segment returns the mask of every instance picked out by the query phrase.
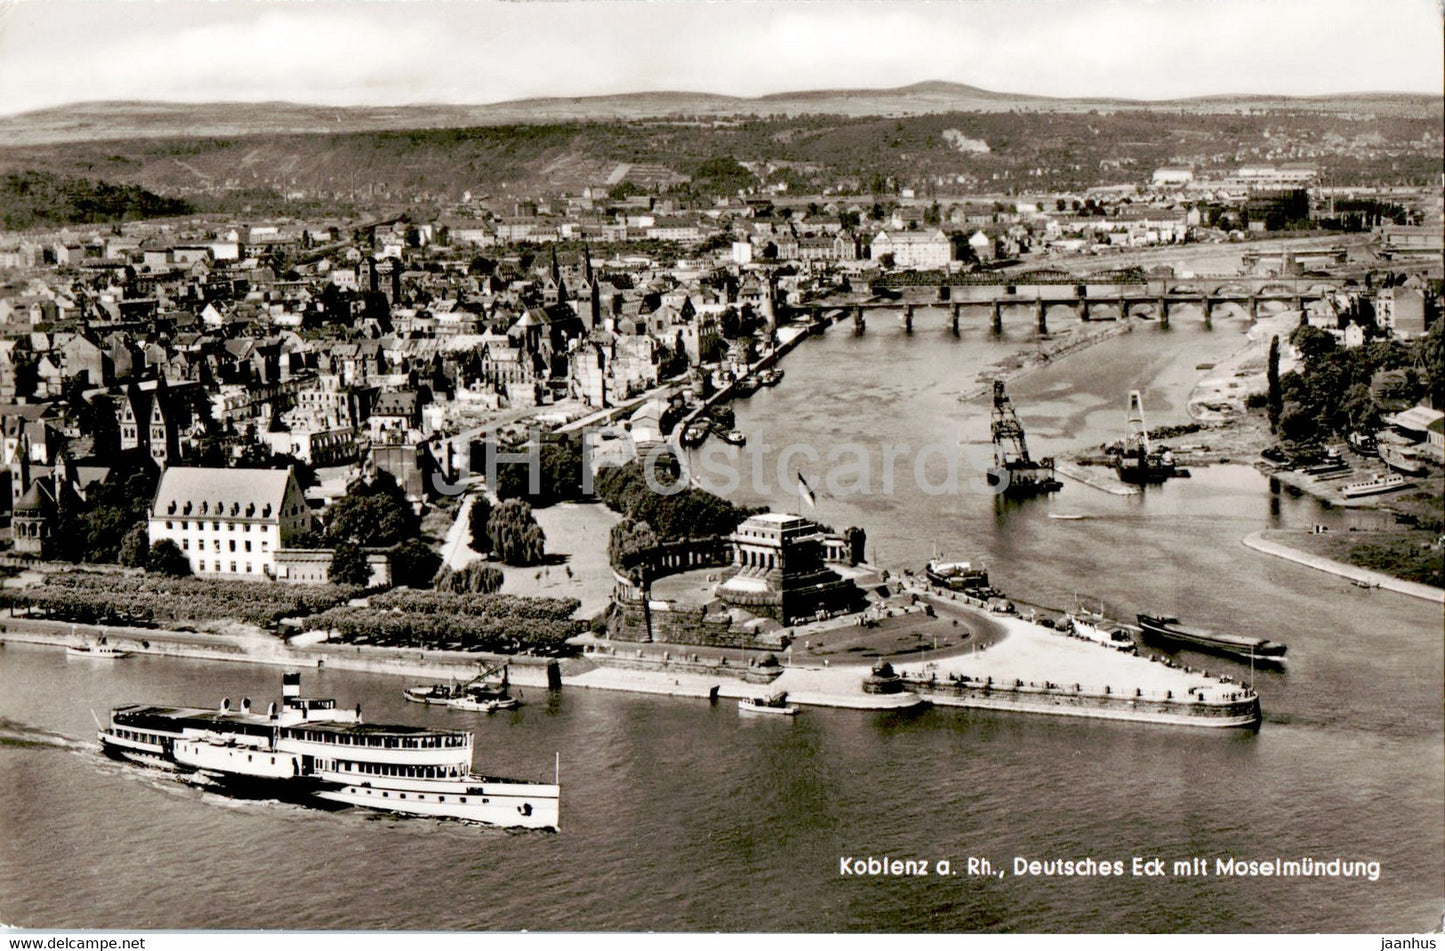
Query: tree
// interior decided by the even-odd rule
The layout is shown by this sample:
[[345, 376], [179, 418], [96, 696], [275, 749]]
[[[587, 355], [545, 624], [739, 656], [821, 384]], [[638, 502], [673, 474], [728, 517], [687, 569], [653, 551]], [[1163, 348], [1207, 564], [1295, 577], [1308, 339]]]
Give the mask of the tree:
[[609, 561], [614, 568], [639, 580], [658, 545], [657, 535], [646, 522], [637, 522], [627, 516], [612, 527], [609, 540]]
[[147, 570], [153, 573], [176, 577], [191, 575], [190, 561], [171, 539], [160, 539], [151, 546], [148, 561]]
[[1291, 342], [1299, 352], [1307, 369], [1312, 370], [1322, 358], [1338, 349], [1338, 345], [1333, 335], [1324, 330], [1306, 324], [1302, 324], [1291, 333]]
[[495, 566], [478, 561], [474, 562], [459, 570], [446, 569], [438, 580], [436, 586], [437, 590], [452, 593], [479, 594], [493, 594], [499, 591], [504, 581], [504, 573]]
[[1271, 338], [1268, 355], [1267, 374], [1267, 410], [1271, 432], [1277, 432], [1281, 414], [1283, 409], [1283, 398], [1280, 384], [1279, 369], [1280, 352], [1278, 335]]
[[488, 522], [488, 533], [491, 539], [493, 550], [500, 561], [507, 565], [524, 566], [535, 565], [543, 559], [545, 547], [545, 535], [536, 521], [531, 506], [522, 500], [514, 499], [500, 503], [493, 511]]
[[401, 543], [390, 551], [390, 559], [393, 582], [398, 585], [414, 588], [430, 587], [442, 565], [442, 558], [431, 546], [419, 539], [413, 538]]
[[393, 477], [381, 471], [368, 483], [363, 482], [354, 487], [349, 494], [336, 502], [328, 513], [325, 535], [327, 544], [336, 546], [344, 542], [363, 548], [374, 547], [390, 547], [415, 536], [420, 530], [420, 520]]
[[122, 566], [135, 568], [146, 568], [149, 560], [150, 546], [147, 524], [143, 522], [138, 522], [126, 533], [121, 542], [118, 559]]
[[333, 584], [357, 586], [368, 586], [371, 576], [371, 570], [365, 551], [356, 544], [349, 542], [341, 542], [335, 546], [328, 574], [328, 580]]
[[492, 550], [492, 545], [488, 530], [488, 524], [492, 511], [491, 501], [484, 496], [478, 495], [473, 499], [469, 514], [469, 523], [470, 547], [475, 551], [484, 555], [489, 555]]

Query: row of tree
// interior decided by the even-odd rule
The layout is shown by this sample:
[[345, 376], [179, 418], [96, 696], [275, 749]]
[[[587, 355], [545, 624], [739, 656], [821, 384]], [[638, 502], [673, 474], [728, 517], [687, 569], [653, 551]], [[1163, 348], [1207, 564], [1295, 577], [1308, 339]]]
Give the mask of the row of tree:
[[243, 581], [204, 580], [153, 575], [139, 577], [108, 572], [74, 571], [50, 574], [42, 584], [0, 592], [0, 604], [16, 610], [39, 611], [56, 618], [84, 623], [146, 621], [191, 623], [224, 620], [236, 620], [265, 626], [287, 617], [305, 616], [345, 602], [357, 593], [357, 588], [332, 585], [277, 585]]

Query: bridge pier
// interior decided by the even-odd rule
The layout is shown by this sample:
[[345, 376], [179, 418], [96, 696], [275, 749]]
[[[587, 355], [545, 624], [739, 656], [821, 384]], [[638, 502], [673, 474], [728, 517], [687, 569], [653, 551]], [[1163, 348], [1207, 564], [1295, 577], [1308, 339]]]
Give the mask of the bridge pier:
[[992, 305], [992, 311], [990, 327], [991, 333], [995, 335], [1001, 335], [1003, 331], [1002, 302], [998, 301], [994, 301]]
[[1120, 318], [1123, 323], [1128, 323], [1131, 313], [1132, 301], [1126, 298], [1121, 297], [1119, 305], [1120, 309]]
[[853, 322], [854, 335], [859, 335], [863, 334], [866, 328], [866, 323], [862, 306], [860, 305], [854, 307]]
[[1048, 331], [1046, 317], [1046, 303], [1040, 298], [1037, 303], [1036, 321], [1037, 327], [1037, 332], [1041, 335], [1046, 335]]
[[903, 315], [904, 328], [905, 332], [910, 334], [913, 332], [914, 312], [914, 306], [908, 303], [905, 308]]
[[951, 300], [951, 289], [950, 285], [944, 283], [939, 285], [938, 290], [938, 302], [946, 302]]
[[952, 303], [950, 323], [952, 333], [956, 336], [959, 334], [960, 322], [960, 304], [956, 303]]
[[1258, 321], [1258, 313], [1259, 301], [1257, 296], [1250, 296], [1249, 319], [1252, 324]]
[[1213, 324], [1212, 316], [1215, 303], [1212, 299], [1206, 298], [1203, 303], [1203, 307], [1204, 325], [1205, 329], [1213, 329]]
[[1090, 311], [1090, 305], [1088, 299], [1080, 299], [1078, 307], [1080, 318], [1082, 322], [1090, 322], [1091, 318]]
[[1160, 297], [1157, 302], [1159, 315], [1160, 328], [1165, 330], [1169, 329], [1169, 304], [1166, 298]]

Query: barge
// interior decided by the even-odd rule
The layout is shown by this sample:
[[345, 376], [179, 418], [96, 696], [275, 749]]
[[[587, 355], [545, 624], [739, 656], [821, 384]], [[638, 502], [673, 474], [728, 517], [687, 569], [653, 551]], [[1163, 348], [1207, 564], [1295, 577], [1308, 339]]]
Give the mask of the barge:
[[914, 677], [907, 680], [908, 688], [935, 705], [1013, 712], [1144, 722], [1211, 728], [1258, 728], [1262, 718], [1258, 695], [1247, 686], [1222, 682], [1214, 687], [1194, 687], [1180, 697], [1168, 690], [1161, 692], [1128, 691], [1053, 683], [994, 682], [992, 678], [953, 676], [943, 679]]
[[1178, 618], [1168, 615], [1141, 614], [1136, 615], [1145, 638], [1157, 642], [1189, 648], [1259, 665], [1278, 667], [1284, 665], [1287, 646], [1270, 640], [1181, 625]]

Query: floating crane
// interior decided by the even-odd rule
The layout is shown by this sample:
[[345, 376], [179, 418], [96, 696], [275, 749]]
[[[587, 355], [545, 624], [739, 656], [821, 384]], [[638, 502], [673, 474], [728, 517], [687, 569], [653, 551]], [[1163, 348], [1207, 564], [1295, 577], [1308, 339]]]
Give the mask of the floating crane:
[[1116, 471], [1122, 481], [1133, 484], [1156, 483], [1163, 482], [1176, 474], [1174, 458], [1167, 449], [1152, 447], [1142, 404], [1141, 391], [1135, 390], [1129, 392], [1129, 401], [1126, 419], [1126, 432], [1122, 451], [1116, 461]]
[[1001, 494], [1007, 497], [1026, 497], [1058, 490], [1063, 484], [1054, 476], [1054, 462], [1052, 458], [1032, 459], [1027, 448], [1025, 433], [1005, 389], [1005, 381], [995, 380], [993, 384], [993, 404], [991, 426], [995, 465], [988, 475], [989, 484], [996, 487], [1002, 486]]

